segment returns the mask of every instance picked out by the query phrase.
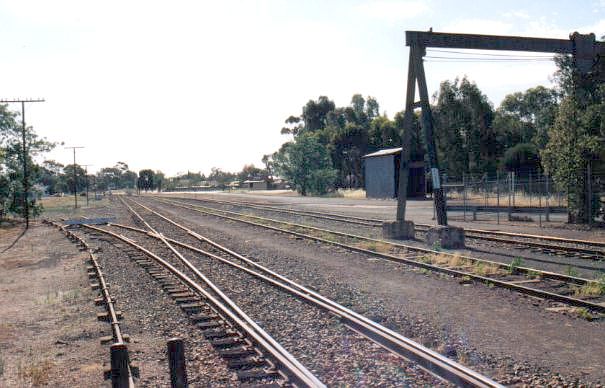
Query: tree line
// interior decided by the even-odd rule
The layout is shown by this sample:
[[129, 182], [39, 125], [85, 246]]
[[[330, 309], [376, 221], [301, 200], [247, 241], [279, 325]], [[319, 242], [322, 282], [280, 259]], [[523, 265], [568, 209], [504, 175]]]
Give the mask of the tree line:
[[[301, 114], [288, 116], [280, 133], [290, 137], [277, 151], [262, 158], [263, 168], [246, 164], [240, 172], [228, 172], [214, 167], [208, 175], [190, 172], [167, 178], [161, 171], [146, 169], [135, 172], [124, 161], [101, 169], [95, 174], [89, 174], [79, 165], [63, 165], [50, 159], [38, 164], [34, 159], [52, 149], [57, 144], [39, 137], [30, 126], [25, 129], [27, 152], [23, 152], [21, 140], [22, 128], [17, 122], [18, 112], [9, 111], [6, 105], [0, 105], [0, 210], [22, 214], [26, 200], [34, 216], [41, 211], [35, 195], [24, 196], [23, 161], [27, 164], [32, 186], [30, 193], [45, 192], [49, 194], [81, 192], [91, 183], [96, 190], [128, 189], [151, 190], [174, 189], [211, 183], [222, 188], [234, 181], [242, 182], [247, 179], [271, 181], [276, 176], [286, 178], [300, 194], [322, 194], [338, 188], [364, 187], [362, 156], [380, 149], [401, 146], [404, 111], [396, 113], [392, 119], [380, 111], [379, 102], [374, 98], [355, 94], [348, 106], [338, 107], [326, 95], [307, 102], [302, 108]], [[571, 222], [584, 222], [599, 209], [599, 197], [589, 199], [587, 169], [598, 171], [603, 168], [605, 129], [605, 86], [598, 81], [600, 74], [579, 75], [570, 56], [556, 57], [558, 69], [554, 76], [555, 85], [550, 88], [539, 86], [507, 95], [496, 109], [476, 84], [467, 78], [443, 81], [432, 99], [436, 142], [441, 171], [453, 179], [461, 179], [462, 174], [494, 176], [497, 172], [514, 171], [521, 175], [529, 173], [546, 173], [552, 176], [556, 184], [568, 192]], [[425, 147], [418, 115], [414, 115], [411, 137], [411, 159], [417, 162], [425, 159]], [[593, 203], [593, 209], [587, 209], [586, 203]]]
[[[441, 172], [453, 180], [461, 180], [464, 174], [479, 176], [495, 176], [498, 172], [513, 171], [520, 175], [543, 173], [551, 175], [558, 187], [568, 192], [570, 208], [570, 221], [586, 222], [589, 212], [593, 214], [598, 210], [599, 197], [593, 198], [594, 209], [586, 210], [588, 190], [586, 172], [588, 165], [602, 166], [604, 158], [605, 123], [602, 118], [605, 111], [605, 86], [597, 81], [599, 74], [580, 75], [570, 56], [560, 56], [555, 59], [558, 69], [554, 75], [555, 85], [551, 88], [540, 86], [507, 95], [498, 107], [494, 106], [476, 84], [466, 77], [443, 81], [432, 99], [431, 107], [434, 119], [434, 132]], [[301, 194], [323, 194], [336, 188], [364, 186], [362, 156], [380, 149], [401, 146], [404, 111], [396, 113], [391, 120], [385, 113], [379, 115], [379, 105], [375, 98], [355, 94], [348, 106], [338, 107], [326, 95], [307, 102], [302, 108], [302, 114], [289, 116], [280, 132], [291, 137], [278, 151], [265, 157], [277, 173], [286, 177]], [[411, 158], [415, 161], [426, 159], [424, 143], [417, 112], [415, 112], [411, 138]]]

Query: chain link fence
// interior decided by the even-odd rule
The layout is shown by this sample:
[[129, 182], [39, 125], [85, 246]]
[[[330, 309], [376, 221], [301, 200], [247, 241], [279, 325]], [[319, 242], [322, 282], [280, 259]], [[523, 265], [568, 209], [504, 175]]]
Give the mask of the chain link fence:
[[[471, 221], [476, 220], [533, 222], [537, 223], [550, 222], [564, 223], [568, 221], [567, 198], [567, 192], [555, 184], [551, 177], [543, 174], [530, 173], [520, 174], [511, 172], [490, 177], [486, 174], [478, 176], [464, 175], [456, 179], [449, 177], [443, 178], [447, 201], [447, 207], [450, 219], [464, 221]], [[591, 193], [587, 193], [590, 202], [588, 206], [596, 206], [597, 210], [591, 222], [602, 222], [603, 212], [603, 203], [605, 199], [605, 175], [591, 174], [587, 176]]]

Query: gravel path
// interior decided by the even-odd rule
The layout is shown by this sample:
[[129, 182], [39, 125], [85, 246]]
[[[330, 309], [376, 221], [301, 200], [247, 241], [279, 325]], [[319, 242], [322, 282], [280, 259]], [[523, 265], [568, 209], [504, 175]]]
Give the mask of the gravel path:
[[380, 323], [444, 353], [506, 384], [530, 384], [536, 386], [548, 384], [575, 384], [578, 380], [595, 384], [605, 379], [605, 344], [602, 338], [602, 324], [544, 311], [542, 302], [500, 289], [489, 289], [480, 285], [460, 285], [455, 279], [428, 274], [399, 265], [337, 248], [294, 238], [236, 222], [227, 222], [214, 217], [154, 203], [166, 215], [173, 214], [184, 220], [185, 225], [210, 238], [250, 257], [278, 272], [320, 291], [324, 295], [371, 318]]

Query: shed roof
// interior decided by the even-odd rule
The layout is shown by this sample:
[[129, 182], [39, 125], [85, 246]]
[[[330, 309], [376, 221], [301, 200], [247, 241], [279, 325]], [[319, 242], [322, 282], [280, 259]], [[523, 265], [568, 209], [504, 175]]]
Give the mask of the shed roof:
[[242, 183], [264, 183], [267, 181], [261, 180], [247, 180]]
[[402, 151], [402, 147], [397, 147], [399, 148], [392, 148], [380, 150], [373, 153], [367, 154], [363, 156], [361, 158], [377, 157], [391, 155], [398, 154]]

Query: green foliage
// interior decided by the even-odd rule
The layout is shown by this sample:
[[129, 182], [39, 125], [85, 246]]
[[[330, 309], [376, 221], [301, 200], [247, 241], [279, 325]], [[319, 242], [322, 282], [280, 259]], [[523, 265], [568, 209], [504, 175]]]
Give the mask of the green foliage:
[[[31, 127], [25, 128], [26, 153], [24, 153], [22, 140], [23, 128], [17, 121], [18, 114], [8, 110], [6, 105], [0, 105], [0, 209], [4, 212], [9, 212], [24, 215], [26, 201], [31, 216], [37, 216], [43, 210], [36, 200], [38, 194], [33, 186], [40, 171], [33, 158], [52, 149], [56, 145], [37, 135]], [[24, 187], [24, 173], [23, 169], [24, 161], [27, 167], [29, 179], [29, 188]], [[28, 192], [29, 196], [24, 195]]]
[[540, 169], [540, 159], [539, 152], [533, 144], [529, 143], [520, 143], [505, 151], [502, 162], [507, 171], [514, 171], [521, 175], [528, 172], [538, 172]]
[[312, 194], [321, 195], [326, 193], [333, 188], [337, 172], [331, 166], [330, 156], [325, 145], [321, 144], [318, 140], [316, 135], [308, 134], [297, 135], [295, 141], [284, 144], [280, 150], [273, 157], [277, 172], [287, 178], [295, 189], [302, 195]]
[[519, 266], [520, 267], [521, 266], [523, 262], [522, 258], [518, 257], [515, 257], [511, 262], [509, 265], [509, 273], [511, 274], [515, 274]]
[[441, 168], [449, 175], [459, 177], [463, 172], [490, 173], [495, 172], [497, 161], [501, 148], [492, 126], [494, 112], [491, 104], [475, 83], [471, 82], [466, 78], [442, 82], [434, 105], [435, 134]]
[[549, 132], [549, 140], [541, 155], [545, 169], [551, 175], [558, 186], [567, 189], [569, 222], [578, 223], [587, 223], [590, 218], [596, 215], [598, 201], [593, 200], [593, 209], [587, 209], [588, 197], [586, 174], [588, 164], [593, 160], [598, 159], [603, 147], [603, 138], [605, 134], [605, 126], [603, 122], [603, 112], [605, 112], [605, 86], [593, 81], [590, 76], [584, 76], [578, 73], [573, 64], [567, 57], [560, 57], [557, 61], [559, 68], [557, 75], [560, 89], [563, 97], [554, 125]]
[[144, 169], [139, 171], [137, 182], [137, 188], [140, 190], [148, 191], [152, 190], [156, 188], [155, 175], [154, 171], [150, 169]]
[[559, 103], [559, 94], [556, 90], [540, 86], [528, 90], [507, 95], [496, 111], [493, 124], [495, 130], [504, 148], [510, 148], [520, 143], [530, 143], [539, 149], [543, 148], [548, 140], [548, 131], [554, 123]]

